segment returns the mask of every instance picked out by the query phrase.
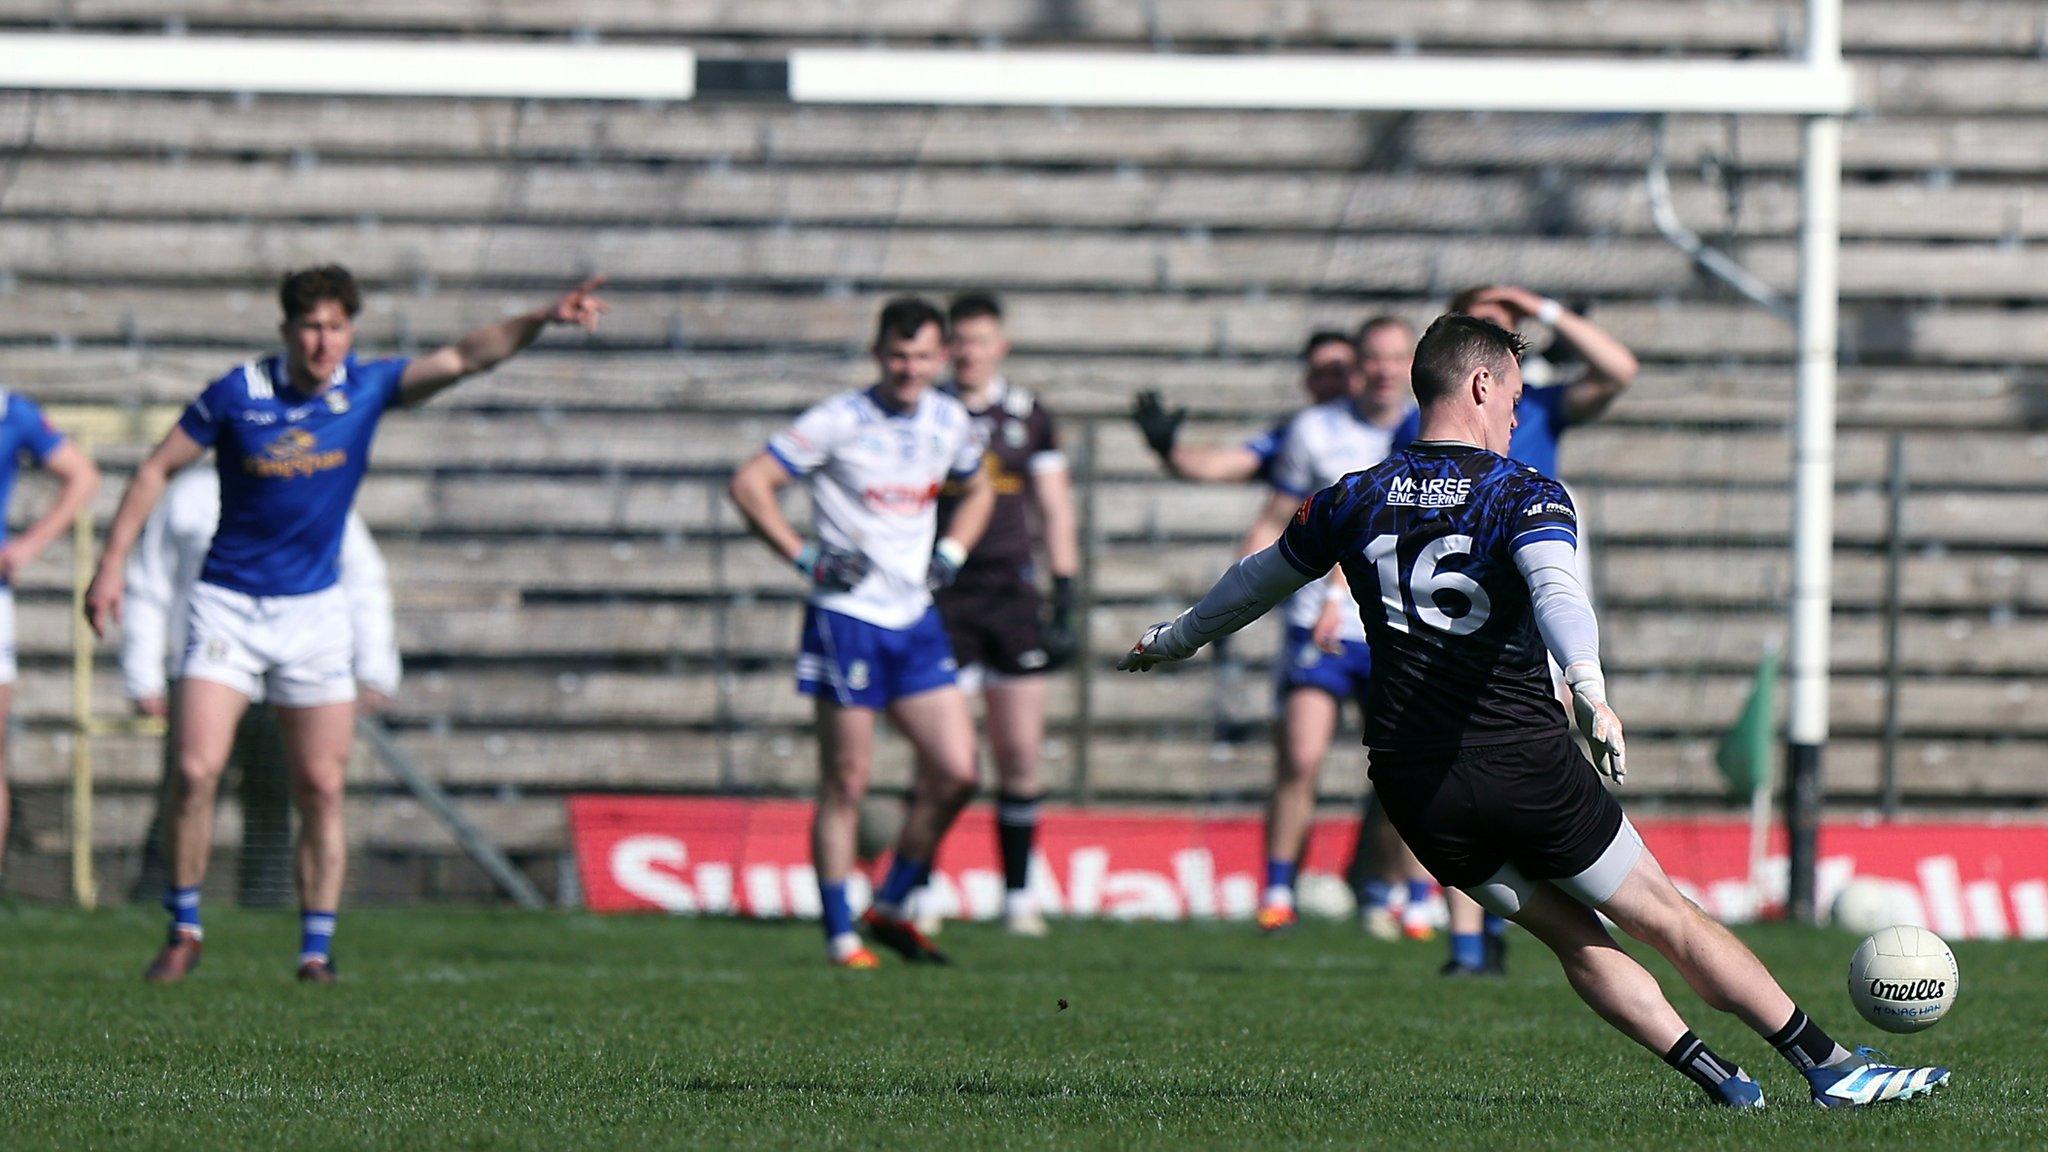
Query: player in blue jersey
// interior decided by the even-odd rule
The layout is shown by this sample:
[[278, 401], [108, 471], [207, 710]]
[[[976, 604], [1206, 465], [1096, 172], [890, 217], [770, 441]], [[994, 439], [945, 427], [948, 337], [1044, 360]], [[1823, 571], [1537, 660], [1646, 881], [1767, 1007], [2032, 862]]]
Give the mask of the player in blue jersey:
[[[1632, 383], [1638, 371], [1637, 359], [1622, 343], [1591, 320], [1523, 287], [1490, 284], [1465, 290], [1450, 300], [1449, 311], [1481, 318], [1513, 332], [1531, 320], [1553, 332], [1552, 352], [1569, 353], [1576, 364], [1570, 369], [1531, 353], [1524, 356], [1525, 392], [1506, 457], [1559, 480], [1559, 445], [1567, 429], [1599, 419]], [[1505, 921], [1484, 914], [1478, 905], [1454, 890], [1447, 893], [1450, 917], [1450, 954], [1441, 972], [1448, 977], [1505, 975]], [[1589, 540], [1581, 529], [1577, 552], [1582, 584], [1592, 590]], [[1419, 411], [1396, 435], [1396, 445], [1404, 445], [1417, 434]]]
[[[17, 676], [13, 585], [17, 575], [35, 561], [53, 542], [65, 534], [99, 489], [100, 473], [89, 458], [52, 426], [35, 403], [26, 397], [0, 388], [0, 875], [4, 875], [4, 858], [8, 841], [10, 798], [6, 775], [6, 747], [14, 681]], [[58, 478], [60, 489], [44, 513], [29, 527], [9, 537], [5, 516], [23, 457]]]
[[[1487, 321], [1451, 313], [1434, 322], [1417, 347], [1412, 378], [1423, 412], [1418, 440], [1371, 469], [1350, 475], [1306, 498], [1277, 544], [1235, 564], [1196, 606], [1148, 632], [1118, 666], [1135, 672], [1183, 658], [1246, 624], [1335, 567], [1344, 570], [1368, 636], [1374, 662], [1367, 736], [1374, 785], [1395, 827], [1437, 879], [1526, 928], [1557, 955], [1575, 992], [1604, 1019], [1700, 1086], [1715, 1104], [1761, 1107], [1763, 1090], [1733, 1062], [1707, 1047], [1678, 1014], [1651, 975], [1609, 936], [1600, 915], [1663, 955], [1706, 1002], [1743, 1020], [1805, 1076], [1815, 1104], [1844, 1108], [1919, 1095], [1949, 1080], [1946, 1067], [1890, 1067], [1865, 1048], [1850, 1053], [1805, 1015], [1746, 946], [1677, 891], [1598, 775], [1622, 782], [1626, 765], [1623, 726], [1606, 699], [1597, 624], [1573, 558], [1577, 521], [1570, 497], [1558, 482], [1505, 458], [1522, 392], [1519, 336]], [[1570, 739], [1568, 717], [1553, 691], [1545, 653], [1564, 667], [1578, 724], [1594, 754], [1590, 762]]]
[[573, 324], [592, 329], [605, 309], [594, 279], [541, 308], [483, 328], [418, 359], [357, 360], [352, 351], [361, 294], [346, 268], [328, 266], [289, 273], [280, 286], [282, 352], [241, 364], [207, 387], [138, 469], [119, 506], [87, 597], [86, 612], [97, 634], [120, 621], [127, 559], [171, 476], [213, 450], [220, 479], [220, 523], [187, 604], [187, 636], [175, 705], [180, 758], [170, 840], [173, 878], [164, 902], [172, 917], [169, 939], [144, 976], [152, 982], [176, 982], [197, 966], [201, 953], [200, 892], [212, 846], [214, 795], [242, 717], [259, 691], [274, 707], [283, 732], [301, 821], [296, 870], [303, 912], [298, 978], [315, 984], [334, 980], [331, 944], [346, 862], [342, 799], [356, 716], [350, 608], [339, 585], [338, 560], [345, 524], [368, 463], [375, 430], [388, 409], [423, 403], [459, 380], [488, 370], [528, 346], [550, 325]]

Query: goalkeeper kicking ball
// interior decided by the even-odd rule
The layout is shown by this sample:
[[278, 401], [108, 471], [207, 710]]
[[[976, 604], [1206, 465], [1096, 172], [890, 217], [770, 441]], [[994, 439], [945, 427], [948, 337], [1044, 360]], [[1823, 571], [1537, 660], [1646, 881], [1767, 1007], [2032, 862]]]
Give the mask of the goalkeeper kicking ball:
[[1949, 946], [1933, 933], [1919, 927], [1904, 925], [1884, 928], [1866, 938], [1854, 952], [1849, 967], [1849, 992], [1856, 1009], [1871, 1024], [1890, 1033], [1911, 1033], [1924, 1030], [1942, 1019], [1953, 1005], [1960, 984], [1957, 963]]

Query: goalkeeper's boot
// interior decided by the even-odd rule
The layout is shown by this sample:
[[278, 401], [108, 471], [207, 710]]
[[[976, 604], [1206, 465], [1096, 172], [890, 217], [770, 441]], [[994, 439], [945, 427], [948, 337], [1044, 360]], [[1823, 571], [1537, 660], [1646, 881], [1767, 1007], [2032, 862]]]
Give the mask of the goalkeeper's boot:
[[1290, 905], [1276, 904], [1267, 904], [1259, 909], [1256, 915], [1256, 924], [1263, 934], [1274, 935], [1286, 932], [1297, 926], [1299, 922], [1299, 915], [1296, 909]]
[[871, 907], [861, 918], [861, 923], [876, 941], [914, 963], [948, 964], [949, 960], [943, 952], [909, 920], [885, 914]]
[[1866, 1046], [1859, 1046], [1850, 1057], [1834, 1064], [1804, 1071], [1811, 1087], [1813, 1103], [1825, 1108], [1854, 1108], [1895, 1100], [1903, 1100], [1931, 1092], [1950, 1081], [1950, 1070], [1940, 1066], [1906, 1067], [1885, 1063], [1881, 1052]]
[[196, 932], [174, 927], [167, 941], [143, 975], [146, 982], [158, 984], [169, 984], [181, 981], [199, 965], [203, 948], [201, 937]]
[[1740, 1109], [1761, 1109], [1765, 1107], [1765, 1100], [1761, 1087], [1754, 1082], [1746, 1072], [1737, 1070], [1735, 1074], [1706, 1093], [1715, 1105]]

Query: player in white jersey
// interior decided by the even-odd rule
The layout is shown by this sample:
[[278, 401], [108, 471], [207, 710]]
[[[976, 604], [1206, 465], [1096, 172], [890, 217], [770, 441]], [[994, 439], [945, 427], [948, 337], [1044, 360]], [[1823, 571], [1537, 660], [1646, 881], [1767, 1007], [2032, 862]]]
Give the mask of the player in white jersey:
[[[124, 690], [138, 715], [169, 721], [172, 686], [179, 673], [188, 627], [186, 610], [220, 520], [220, 481], [216, 470], [201, 466], [178, 472], [148, 519], [129, 562], [120, 653]], [[282, 906], [291, 896], [289, 774], [276, 715], [269, 707], [251, 707], [236, 733], [230, 767], [239, 771], [242, 839], [236, 876], [239, 902], [244, 907]], [[403, 666], [396, 642], [388, 568], [360, 515], [350, 512], [338, 563], [353, 636], [353, 666], [362, 710], [381, 711], [396, 693]], [[157, 813], [151, 821], [134, 890], [138, 899], [160, 894], [171, 877], [163, 840], [175, 796], [178, 758], [174, 732], [166, 736]]]
[[[945, 963], [945, 958], [905, 915], [904, 903], [927, 877], [941, 839], [976, 789], [975, 736], [967, 697], [956, 685], [957, 663], [930, 592], [951, 582], [987, 526], [995, 494], [981, 467], [984, 445], [965, 406], [935, 386], [946, 364], [945, 316], [922, 298], [898, 298], [883, 307], [873, 350], [881, 380], [867, 390], [844, 393], [813, 406], [735, 473], [728, 491], [755, 534], [805, 576], [811, 587], [797, 667], [799, 690], [815, 698], [821, 781], [812, 842], [829, 962], [844, 967], [873, 968], [878, 962], [856, 934], [846, 883], [855, 866], [859, 808], [869, 784], [877, 716], [885, 713], [917, 750], [915, 792], [888, 872], [862, 922], [875, 939], [913, 961]], [[810, 491], [818, 540], [808, 543], [780, 510], [779, 492], [799, 481]], [[936, 531], [936, 501], [949, 478], [962, 493], [943, 538]]]
[[[1276, 689], [1281, 722], [1276, 734], [1276, 772], [1266, 814], [1266, 875], [1257, 924], [1268, 933], [1295, 924], [1294, 880], [1313, 816], [1320, 768], [1336, 731], [1342, 700], [1351, 699], [1363, 711], [1372, 662], [1356, 613], [1344, 610], [1350, 596], [1340, 576], [1332, 576], [1300, 590], [1286, 605], [1286, 638], [1276, 664]], [[1301, 412], [1287, 426], [1271, 471], [1272, 496], [1264, 512], [1247, 533], [1240, 554], [1255, 554], [1277, 538], [1305, 495], [1381, 461], [1391, 449], [1393, 436], [1412, 406], [1407, 367], [1414, 345], [1414, 331], [1402, 320], [1389, 316], [1367, 321], [1354, 352], [1346, 394]]]
[[[100, 473], [90, 459], [53, 427], [36, 404], [25, 396], [0, 388], [0, 872], [4, 872], [5, 849], [8, 842], [10, 798], [6, 776], [6, 746], [12, 699], [12, 687], [17, 675], [13, 589], [15, 578], [71, 527], [78, 514], [90, 504], [100, 484]], [[61, 487], [45, 512], [31, 526], [9, 537], [5, 516], [20, 464], [25, 458], [57, 477]]]
[[343, 792], [357, 714], [351, 631], [337, 564], [347, 519], [369, 462], [375, 431], [390, 409], [421, 404], [458, 381], [487, 370], [525, 349], [551, 324], [594, 328], [605, 309], [594, 280], [535, 310], [489, 325], [417, 359], [358, 360], [352, 352], [361, 294], [348, 270], [334, 265], [289, 273], [279, 287], [281, 352], [234, 367], [205, 389], [135, 473], [113, 520], [85, 605], [96, 634], [121, 621], [128, 558], [171, 477], [213, 450], [221, 489], [221, 519], [187, 606], [188, 631], [176, 704], [180, 763], [172, 843], [173, 880], [164, 902], [172, 917], [168, 940], [144, 975], [152, 983], [180, 982], [198, 965], [202, 950], [200, 892], [212, 851], [214, 798], [240, 721], [260, 691], [276, 709], [285, 737], [301, 819], [298, 853], [301, 923], [298, 977], [322, 985], [336, 979], [330, 950], [346, 868]]

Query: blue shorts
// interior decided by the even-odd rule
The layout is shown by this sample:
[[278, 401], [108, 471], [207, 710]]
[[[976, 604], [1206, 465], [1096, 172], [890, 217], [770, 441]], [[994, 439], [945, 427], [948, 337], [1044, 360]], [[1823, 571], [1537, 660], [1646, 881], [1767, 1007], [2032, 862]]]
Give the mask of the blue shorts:
[[951, 642], [935, 607], [906, 629], [889, 629], [846, 615], [811, 607], [807, 608], [797, 666], [797, 690], [807, 695], [829, 694], [842, 706], [880, 709], [895, 700], [955, 684], [957, 669]]
[[1369, 644], [1345, 640], [1342, 653], [1335, 655], [1324, 652], [1313, 643], [1311, 629], [1289, 625], [1276, 667], [1276, 693], [1283, 707], [1286, 695], [1294, 689], [1309, 688], [1321, 690], [1340, 700], [1353, 699], [1363, 711], [1366, 705], [1371, 669], [1371, 654]]

